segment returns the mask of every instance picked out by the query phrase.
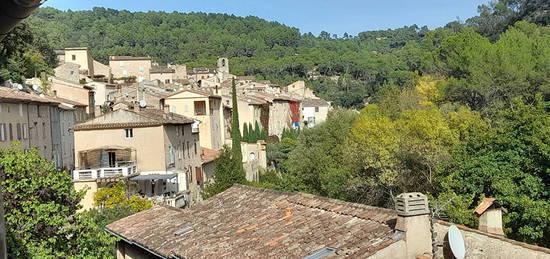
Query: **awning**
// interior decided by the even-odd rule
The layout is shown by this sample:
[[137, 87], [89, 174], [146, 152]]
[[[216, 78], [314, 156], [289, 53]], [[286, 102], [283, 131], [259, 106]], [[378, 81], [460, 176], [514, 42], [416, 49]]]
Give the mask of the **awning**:
[[158, 180], [166, 180], [171, 179], [177, 177], [177, 174], [154, 174], [150, 175], [141, 175], [135, 176], [130, 178], [130, 180], [135, 181], [139, 181]]

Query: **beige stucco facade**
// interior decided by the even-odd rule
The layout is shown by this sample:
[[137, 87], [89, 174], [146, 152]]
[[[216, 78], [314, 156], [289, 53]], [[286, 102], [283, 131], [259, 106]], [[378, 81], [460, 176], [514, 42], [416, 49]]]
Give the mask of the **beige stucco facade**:
[[50, 77], [52, 94], [55, 96], [71, 100], [87, 105], [86, 110], [87, 114], [95, 114], [94, 108], [95, 104], [94, 93], [89, 87], [75, 83], [70, 82], [54, 77]]
[[[203, 185], [200, 155], [199, 135], [192, 132], [192, 120], [187, 119], [185, 122], [163, 123], [170, 115], [157, 110], [153, 113], [144, 111], [133, 111], [121, 109], [114, 111], [75, 126], [75, 161], [78, 169], [75, 173], [75, 180], [79, 180], [76, 174], [81, 171], [120, 167], [120, 164], [130, 164], [138, 166], [136, 170], [139, 175], [172, 175], [176, 177], [165, 180], [165, 190], [161, 184], [154, 185], [149, 181], [138, 181], [136, 187], [140, 194], [150, 197], [161, 196], [165, 193], [170, 192], [177, 193], [188, 192], [190, 197], [190, 206], [201, 199], [200, 192]], [[152, 119], [153, 114], [156, 114], [156, 119]]]
[[312, 90], [306, 87], [304, 81], [296, 81], [286, 87], [287, 92], [291, 94], [295, 97], [300, 99], [307, 98], [317, 98]]
[[161, 72], [157, 73], [151, 73], [150, 76], [150, 80], [157, 80], [161, 82], [162, 83], [169, 84], [174, 82], [174, 77], [175, 73], [166, 73]]
[[145, 80], [150, 80], [150, 70], [152, 66], [152, 62], [150, 58], [146, 57], [115, 57], [111, 56], [109, 60], [109, 65], [113, 78], [121, 78], [126, 77], [135, 76], [138, 82]]
[[88, 76], [93, 76], [94, 72], [93, 59], [90, 54], [88, 48], [84, 47], [80, 48], [68, 48], [64, 49], [65, 53], [65, 62], [69, 62], [78, 64], [82, 73]]
[[170, 111], [179, 114], [196, 119], [200, 122], [199, 130], [201, 146], [212, 149], [217, 150], [221, 149], [223, 145], [224, 134], [223, 130], [221, 98], [204, 93], [198, 93], [194, 91], [184, 91], [177, 94], [170, 96], [165, 99], [165, 105], [170, 106]]
[[[32, 148], [36, 148], [41, 156], [48, 160], [52, 160], [52, 132], [50, 122], [50, 115], [51, 109], [57, 109], [57, 107], [38, 103], [14, 103], [0, 102], [0, 148], [16, 148], [24, 150]], [[14, 143], [19, 143], [15, 146], [13, 146]]]

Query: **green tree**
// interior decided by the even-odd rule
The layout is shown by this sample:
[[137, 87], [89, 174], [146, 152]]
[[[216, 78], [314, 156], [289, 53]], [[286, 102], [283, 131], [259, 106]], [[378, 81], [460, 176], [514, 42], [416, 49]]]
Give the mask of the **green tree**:
[[127, 186], [122, 182], [117, 182], [114, 186], [107, 188], [102, 188], [97, 191], [94, 196], [94, 205], [103, 208], [128, 207], [137, 212], [151, 208], [153, 206], [153, 202], [142, 198], [137, 195], [129, 195], [126, 190], [127, 190]]
[[233, 153], [229, 147], [225, 146], [221, 154], [214, 162], [215, 168], [214, 170], [213, 183], [208, 184], [205, 188], [203, 194], [202, 194], [205, 199], [213, 196], [224, 191], [229, 188], [235, 184], [246, 184], [247, 182], [245, 177], [245, 173], [241, 161], [233, 158]]
[[470, 136], [469, 140], [453, 151], [453, 160], [446, 169], [447, 174], [440, 179], [443, 188], [437, 203], [441, 204], [453, 197], [457, 197], [457, 202], [445, 207], [445, 214], [454, 222], [474, 226], [478, 223], [471, 215], [471, 211], [477, 206], [483, 197], [493, 197], [500, 201], [508, 211], [504, 216], [505, 233], [511, 238], [540, 245], [548, 245], [550, 240], [550, 161], [550, 116], [545, 109], [542, 100], [539, 96], [535, 105], [527, 105], [517, 98], [514, 102], [514, 108], [500, 111], [491, 128]]
[[242, 158], [241, 143], [242, 139], [241, 136], [238, 109], [238, 105], [237, 92], [236, 88], [235, 79], [233, 79], [232, 84], [232, 122], [231, 120], [232, 125], [231, 130], [232, 146], [231, 151], [232, 149], [232, 159], [240, 163], [242, 169]]
[[243, 132], [243, 136], [242, 138], [244, 142], [250, 143], [253, 138], [252, 136], [253, 132], [250, 132], [248, 123], [244, 123], [243, 128], [244, 126]]
[[4, 178], [1, 183], [4, 197], [5, 216], [6, 222], [8, 254], [14, 258], [98, 258], [110, 257], [115, 238], [107, 234], [86, 215], [77, 213], [79, 206], [78, 204], [83, 194], [75, 191], [70, 174], [59, 170], [51, 163], [40, 157], [35, 149], [25, 152], [13, 149], [2, 149], [0, 153], [0, 165], [4, 167]]

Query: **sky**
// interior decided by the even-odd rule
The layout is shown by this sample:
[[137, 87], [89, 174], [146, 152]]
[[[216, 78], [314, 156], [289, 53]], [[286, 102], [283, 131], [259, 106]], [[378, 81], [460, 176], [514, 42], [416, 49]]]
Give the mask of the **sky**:
[[362, 31], [392, 29], [414, 24], [421, 26], [425, 25], [432, 29], [458, 19], [463, 21], [470, 17], [477, 15], [477, 6], [487, 3], [489, 0], [206, 0], [197, 0], [191, 1], [179, 0], [49, 0], [44, 5], [63, 10], [89, 10], [94, 7], [103, 7], [121, 10], [144, 11], [229, 13], [239, 16], [256, 16], [271, 21], [276, 21], [300, 29], [301, 33], [311, 32], [317, 35], [322, 31], [335, 33], [341, 36], [344, 32], [354, 35]]

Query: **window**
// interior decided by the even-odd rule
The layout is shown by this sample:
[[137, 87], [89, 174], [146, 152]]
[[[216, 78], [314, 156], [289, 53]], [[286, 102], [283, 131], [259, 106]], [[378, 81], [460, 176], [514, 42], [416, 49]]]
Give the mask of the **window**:
[[20, 140], [22, 139], [21, 124], [19, 123], [16, 124], [17, 134], [17, 139]]
[[173, 167], [175, 163], [175, 161], [174, 150], [172, 146], [169, 146], [168, 149], [168, 165], [169, 167]]
[[72, 55], [72, 60], [75, 61], [76, 59], [76, 55]]
[[188, 140], [186, 144], [187, 148], [187, 157], [190, 158], [190, 153], [189, 142]]
[[28, 125], [27, 123], [23, 123], [22, 125], [22, 129], [23, 139], [28, 139], [29, 136], [28, 131]]
[[9, 140], [12, 141], [13, 141], [13, 130], [12, 125], [13, 124], [9, 123]]
[[0, 141], [3, 142], [7, 140], [6, 131], [6, 125], [5, 123], [1, 123], [0, 126]]
[[23, 116], [23, 105], [21, 104], [19, 104], [19, 113], [22, 118]]
[[39, 117], [40, 119], [41, 115], [40, 110], [40, 106], [38, 105], [36, 105], [37, 113], [37, 117]]
[[194, 144], [194, 148], [195, 154], [196, 156], [198, 154], [197, 145], [196, 141]]
[[195, 115], [206, 115], [206, 102], [204, 101], [195, 101], [194, 103]]
[[70, 74], [71, 76], [74, 75], [74, 71], [70, 71]]
[[198, 185], [202, 184], [203, 180], [202, 168], [198, 167], [195, 168], [196, 176], [196, 180]]
[[125, 129], [125, 138], [128, 139], [133, 138], [133, 129]]
[[165, 79], [165, 84], [169, 84], [170, 83], [170, 79]]
[[315, 112], [319, 112], [319, 107], [315, 107]]

